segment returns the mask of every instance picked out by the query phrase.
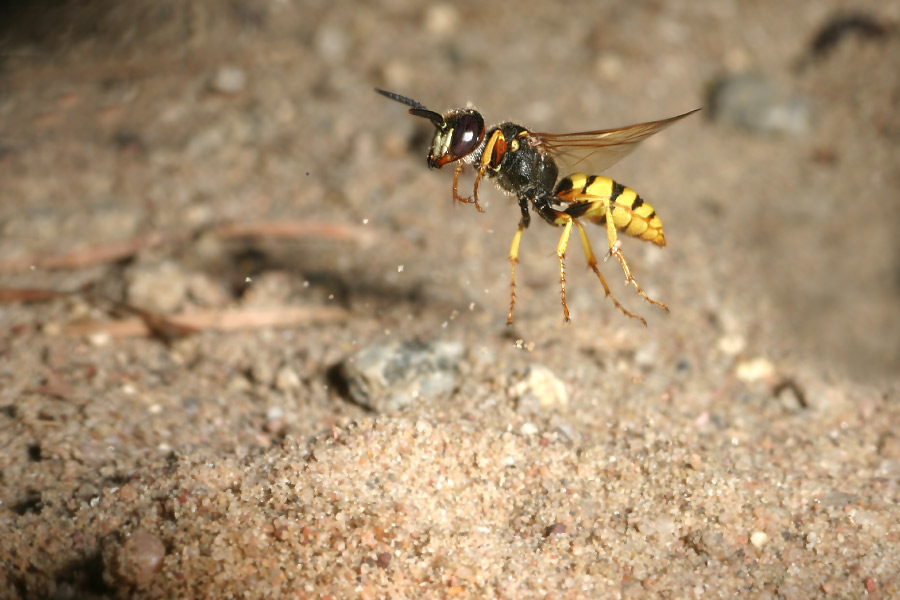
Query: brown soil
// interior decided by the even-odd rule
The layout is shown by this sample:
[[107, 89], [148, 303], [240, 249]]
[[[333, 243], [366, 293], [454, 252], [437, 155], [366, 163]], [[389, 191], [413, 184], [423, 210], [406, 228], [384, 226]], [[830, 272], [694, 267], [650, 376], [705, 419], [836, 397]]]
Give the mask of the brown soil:
[[[411, 3], [201, 1], [7, 3], [0, 39], [0, 532], [0, 598], [225, 597], [343, 598], [900, 597], [900, 202], [899, 5], [872, 0], [852, 4], [861, 19], [814, 44], [826, 24], [844, 14], [846, 2]], [[507, 328], [509, 245], [520, 216], [513, 200], [482, 184], [483, 213], [450, 203], [451, 172], [424, 168], [430, 125], [372, 91], [377, 86], [413, 97], [438, 112], [473, 102], [491, 122], [511, 119], [542, 131], [576, 131], [662, 118], [703, 105], [714, 80], [738, 73], [755, 73], [810, 110], [810, 126], [793, 133], [762, 133], [729, 126], [727, 115], [691, 117], [650, 140], [609, 173], [651, 201], [666, 224], [666, 249], [624, 238], [623, 250], [644, 289], [672, 309], [666, 315], [626, 288], [614, 260], [600, 265], [619, 300], [648, 319], [647, 329], [614, 310], [574, 243], [568, 253], [570, 324], [562, 321], [555, 250], [559, 232], [536, 219], [523, 238], [515, 326]], [[422, 381], [364, 379], [354, 357], [451, 348]], [[595, 249], [603, 248], [605, 232], [590, 225]]]

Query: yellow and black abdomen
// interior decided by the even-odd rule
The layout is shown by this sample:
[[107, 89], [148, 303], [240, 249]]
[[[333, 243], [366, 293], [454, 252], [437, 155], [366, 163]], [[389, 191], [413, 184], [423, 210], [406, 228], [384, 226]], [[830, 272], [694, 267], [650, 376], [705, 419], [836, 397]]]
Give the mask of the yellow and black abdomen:
[[632, 189], [616, 182], [607, 177], [576, 173], [562, 179], [557, 185], [555, 195], [559, 200], [571, 204], [563, 211], [574, 217], [583, 217], [596, 224], [605, 225], [608, 213], [611, 217], [614, 227], [627, 235], [649, 241], [661, 246], [666, 246], [661, 221], [652, 205], [645, 201]]

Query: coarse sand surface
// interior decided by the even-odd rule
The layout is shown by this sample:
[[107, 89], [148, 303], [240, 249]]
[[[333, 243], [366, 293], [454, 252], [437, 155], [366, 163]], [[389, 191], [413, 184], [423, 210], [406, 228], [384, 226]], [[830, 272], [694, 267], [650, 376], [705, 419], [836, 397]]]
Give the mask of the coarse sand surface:
[[[900, 202], [900, 5], [896, 2], [497, 2], [148, 1], [8, 2], [0, 24], [0, 598], [900, 598]], [[534, 214], [516, 266], [516, 321], [508, 328], [510, 244], [521, 216], [517, 204], [484, 179], [478, 188], [483, 211], [451, 201], [452, 167], [430, 171], [424, 163], [434, 126], [374, 92], [376, 87], [411, 97], [438, 112], [474, 104], [490, 124], [510, 119], [539, 131], [582, 131], [664, 118], [703, 106], [704, 110], [651, 138], [608, 173], [650, 201], [665, 225], [665, 249], [621, 235], [621, 248], [642, 288], [671, 311], [649, 305], [628, 287], [615, 258], [599, 265], [616, 298], [649, 325], [627, 318], [607, 299], [574, 234], [565, 259], [569, 324], [562, 320], [556, 230]], [[585, 224], [599, 259], [608, 250], [605, 228]], [[460, 194], [471, 193], [471, 169], [460, 178]]]

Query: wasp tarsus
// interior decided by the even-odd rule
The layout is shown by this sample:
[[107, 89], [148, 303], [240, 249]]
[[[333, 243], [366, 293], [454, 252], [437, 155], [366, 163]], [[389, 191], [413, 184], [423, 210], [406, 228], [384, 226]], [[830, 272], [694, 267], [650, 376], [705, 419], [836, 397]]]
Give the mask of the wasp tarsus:
[[[581, 218], [606, 228], [609, 251], [607, 255], [617, 259], [628, 283], [648, 302], [669, 311], [666, 305], [649, 297], [637, 283], [620, 248], [618, 232], [663, 246], [665, 242], [661, 221], [654, 208], [633, 190], [606, 177], [575, 172], [560, 179], [559, 162], [569, 157], [575, 164], [589, 164], [598, 170], [606, 169], [632, 151], [641, 141], [697, 110], [666, 119], [618, 128], [567, 134], [538, 133], [511, 122], [505, 122], [486, 130], [483, 116], [472, 108], [456, 109], [440, 114], [409, 98], [392, 92], [376, 89], [383, 96], [409, 106], [411, 114], [428, 119], [436, 128], [427, 159], [429, 168], [440, 168], [447, 164], [456, 163], [452, 191], [454, 201], [474, 204], [477, 210], [482, 211], [478, 198], [479, 183], [485, 177], [492, 179], [503, 190], [517, 197], [521, 218], [509, 252], [511, 267], [511, 294], [507, 324], [512, 324], [516, 300], [515, 279], [521, 236], [530, 223], [529, 208], [550, 224], [564, 228], [556, 249], [559, 263], [561, 301], [565, 320], [570, 321], [566, 298], [565, 252], [573, 229], [577, 232], [588, 264], [599, 279], [606, 295], [622, 313], [647, 325], [643, 318], [626, 310], [613, 295], [599, 268]], [[467, 164], [473, 165], [476, 173], [471, 196], [463, 197], [458, 192], [459, 177]]]

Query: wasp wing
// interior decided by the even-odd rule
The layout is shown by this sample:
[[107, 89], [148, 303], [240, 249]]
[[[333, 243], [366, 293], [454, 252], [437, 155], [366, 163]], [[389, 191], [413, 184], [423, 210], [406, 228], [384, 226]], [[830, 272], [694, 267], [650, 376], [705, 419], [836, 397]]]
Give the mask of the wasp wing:
[[[549, 153], [562, 164], [560, 166], [572, 170], [589, 171], [593, 174], [600, 173], [616, 163], [634, 150], [640, 142], [678, 121], [700, 110], [696, 109], [686, 113], [666, 119], [637, 124], [619, 128], [564, 134], [530, 133], [530, 140], [540, 151]], [[566, 170], [560, 175], [569, 174], [571, 170]]]

